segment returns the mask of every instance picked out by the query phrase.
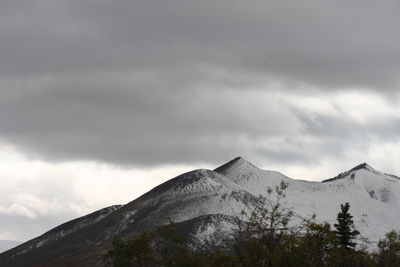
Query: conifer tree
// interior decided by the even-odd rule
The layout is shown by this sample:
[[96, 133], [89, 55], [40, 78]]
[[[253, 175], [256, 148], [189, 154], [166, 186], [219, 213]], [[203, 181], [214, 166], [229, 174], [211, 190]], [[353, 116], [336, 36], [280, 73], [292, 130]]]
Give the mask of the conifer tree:
[[354, 241], [355, 237], [360, 234], [358, 230], [355, 229], [354, 223], [352, 219], [353, 217], [349, 212], [350, 206], [348, 202], [344, 203], [346, 204], [341, 204], [341, 211], [338, 213], [337, 218], [337, 222], [339, 222], [333, 225], [336, 229], [335, 233], [341, 246], [342, 247], [348, 249], [354, 249], [356, 245]]

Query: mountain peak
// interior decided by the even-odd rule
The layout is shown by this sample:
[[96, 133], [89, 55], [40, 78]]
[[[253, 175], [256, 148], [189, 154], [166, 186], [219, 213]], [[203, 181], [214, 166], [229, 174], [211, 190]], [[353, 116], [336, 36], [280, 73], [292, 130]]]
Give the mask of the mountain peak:
[[223, 174], [225, 174], [231, 170], [243, 166], [251, 166], [255, 168], [258, 168], [246, 160], [241, 157], [237, 157], [232, 160], [222, 165], [214, 170], [216, 172]]
[[361, 163], [363, 164], [360, 164], [350, 170], [350, 171], [354, 171], [363, 169], [371, 171], [376, 171], [375, 169], [370, 166], [370, 165], [366, 163]]
[[362, 163], [345, 172], [341, 173], [335, 177], [322, 181], [323, 182], [328, 182], [337, 180], [345, 178], [349, 176], [354, 176], [354, 172], [361, 170], [363, 170], [371, 172], [376, 174], [380, 174], [380, 172], [379, 172], [366, 163]]

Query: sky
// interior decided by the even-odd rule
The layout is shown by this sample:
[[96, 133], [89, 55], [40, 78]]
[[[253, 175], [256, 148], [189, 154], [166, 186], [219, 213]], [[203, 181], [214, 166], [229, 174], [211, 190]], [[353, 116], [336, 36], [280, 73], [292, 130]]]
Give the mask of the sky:
[[350, 0], [346, 1], [232, 0], [211, 1], [155, 0], [24, 0], [18, 1], [4, 0], [0, 5], [0, 239], [26, 241], [66, 221], [110, 205], [127, 203], [164, 181], [184, 172], [199, 168], [214, 168], [240, 155], [260, 168], [277, 170], [293, 178], [321, 181], [366, 161], [377, 170], [400, 175], [400, 28], [400, 1]]

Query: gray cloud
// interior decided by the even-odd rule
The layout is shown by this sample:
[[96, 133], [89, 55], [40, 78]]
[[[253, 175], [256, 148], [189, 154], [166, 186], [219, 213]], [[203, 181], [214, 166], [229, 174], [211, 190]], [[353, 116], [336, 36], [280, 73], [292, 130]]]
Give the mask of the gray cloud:
[[[239, 1], [112, 1], [60, 1], [5, 1], [0, 4], [0, 32], [2, 39], [0, 46], [0, 140], [9, 143], [34, 156], [54, 161], [87, 159], [108, 162], [118, 165], [156, 165], [170, 163], [216, 162], [240, 154], [258, 158], [267, 155], [280, 161], [303, 161], [309, 158], [292, 144], [285, 147], [293, 152], [276, 151], [265, 147], [254, 148], [254, 143], [267, 139], [300, 140], [308, 144], [311, 138], [326, 138], [327, 145], [315, 144], [315, 153], [334, 154], [347, 145], [347, 140], [343, 140], [349, 131], [355, 132], [354, 139], [367, 133], [379, 138], [385, 138], [389, 134], [395, 140], [394, 130], [398, 128], [398, 118], [382, 121], [379, 129], [371, 125], [359, 125], [351, 120], [317, 114], [313, 115], [321, 124], [317, 124], [300, 108], [296, 110], [277, 101], [289, 95], [311, 95], [318, 92], [324, 100], [330, 99], [328, 92], [342, 92], [352, 87], [389, 94], [392, 98], [397, 94], [400, 60], [398, 49], [400, 45], [400, 20], [397, 13], [400, 7], [398, 1], [348, 1], [344, 3], [304, 1], [300, 4], [287, 1], [255, 1], [251, 4]], [[338, 148], [333, 150], [323, 148], [324, 146]]]
[[[64, 81], [65, 90], [52, 90], [53, 83], [41, 84], [30, 91], [20, 92], [1, 99], [0, 114], [12, 114], [12, 116], [0, 116], [0, 129], [3, 139], [7, 142], [19, 145], [21, 148], [43, 156], [48, 160], [94, 159], [120, 164], [158, 164], [184, 161], [192, 163], [204, 159], [208, 161], [219, 160], [238, 154], [243, 149], [237, 137], [241, 135], [245, 136], [278, 135], [282, 132], [293, 131], [292, 126], [279, 123], [279, 119], [296, 122], [289, 116], [274, 106], [273, 99], [257, 100], [246, 92], [227, 90], [183, 90], [178, 94], [174, 94], [175, 90], [160, 90], [153, 92], [136, 86], [136, 80], [128, 84], [115, 80], [108, 81], [99, 77], [100, 82], [97, 88], [85, 87], [85, 81], [76, 83]], [[109, 90], [109, 86], [116, 86], [120, 89]]]
[[77, 217], [82, 214], [82, 210], [87, 211], [90, 207], [83, 197], [76, 192], [75, 185], [70, 183], [69, 179], [60, 179], [56, 177], [43, 178], [46, 172], [42, 172], [42, 177], [36, 177], [36, 179], [10, 179], [6, 177], [0, 177], [5, 184], [1, 189], [0, 204], [0, 216], [1, 222], [0, 237], [13, 239], [22, 241], [49, 230], [54, 226]]
[[171, 69], [181, 66], [189, 67], [200, 62], [238, 72], [270, 74], [286, 79], [290, 79], [331, 87], [356, 86], [393, 88], [397, 86], [400, 56], [396, 51], [400, 44], [398, 11], [400, 7], [397, 1], [376, 2], [372, 1], [323, 2], [307, 1], [296, 3], [289, 1], [253, 1], [251, 5], [240, 1], [148, 1], [121, 1], [6, 1], [2, 3], [1, 25], [2, 42], [0, 52], [1, 61], [0, 70], [3, 75], [27, 75], [66, 71], [84, 71], [90, 69]]

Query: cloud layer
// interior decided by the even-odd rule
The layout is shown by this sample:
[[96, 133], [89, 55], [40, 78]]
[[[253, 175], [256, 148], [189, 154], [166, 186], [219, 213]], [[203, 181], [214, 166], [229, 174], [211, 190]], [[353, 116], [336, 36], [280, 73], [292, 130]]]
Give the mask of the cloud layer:
[[397, 13], [400, 7], [398, 1], [351, 1], [340, 3], [305, 1], [300, 4], [287, 1], [256, 1], [250, 4], [238, 1], [112, 1], [61, 1], [6, 1], [1, 4], [0, 85], [0, 138], [48, 159], [68, 160], [81, 158], [128, 164], [161, 164], [166, 162], [195, 161], [220, 159], [227, 154], [238, 153], [243, 149], [236, 140], [240, 135], [249, 138], [291, 134], [302, 129], [297, 124], [305, 119], [301, 109], [296, 116], [290, 116], [287, 109], [276, 103], [276, 91], [284, 91], [279, 97], [283, 99], [288, 95], [354, 89], [367, 89], [380, 93], [395, 94], [399, 84], [399, 72], [400, 20]]
[[168, 70], [175, 70], [180, 67], [187, 69], [196, 77], [197, 73], [192, 69], [194, 65], [201, 63], [235, 72], [249, 74], [273, 75], [281, 78], [332, 87], [354, 86], [395, 88], [398, 84], [399, 57], [397, 50], [400, 41], [398, 12], [400, 5], [397, 1], [369, 1], [353, 0], [345, 2], [303, 1], [299, 3], [278, 0], [245, 2], [232, 0], [214, 1], [208, 0], [199, 2], [189, 1], [112, 1], [25, 1], [6, 1], [1, 4], [1, 32], [3, 39], [0, 50], [2, 61], [0, 69], [3, 76], [37, 75], [58, 72], [87, 72], [101, 69], [110, 70], [160, 70], [164, 73]]

